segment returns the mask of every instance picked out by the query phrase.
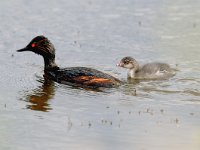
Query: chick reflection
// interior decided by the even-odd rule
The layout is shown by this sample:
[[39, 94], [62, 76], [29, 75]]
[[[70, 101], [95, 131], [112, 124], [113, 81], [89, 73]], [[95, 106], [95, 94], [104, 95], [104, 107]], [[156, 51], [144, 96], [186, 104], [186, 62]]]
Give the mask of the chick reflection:
[[130, 79], [132, 78], [127, 78], [127, 81], [124, 81], [124, 83], [121, 87], [121, 91], [126, 95], [134, 96], [138, 96], [137, 90], [137, 86], [140, 82], [140, 80]]
[[26, 95], [26, 100], [30, 102], [32, 104], [27, 105], [27, 109], [29, 109], [34, 110], [47, 112], [47, 111], [51, 110], [49, 103], [48, 105], [48, 100], [52, 99], [55, 93], [54, 84], [54, 82], [46, 79], [42, 80], [39, 81], [43, 83], [43, 85], [39, 87], [34, 90], [33, 90], [32, 94], [30, 94]]

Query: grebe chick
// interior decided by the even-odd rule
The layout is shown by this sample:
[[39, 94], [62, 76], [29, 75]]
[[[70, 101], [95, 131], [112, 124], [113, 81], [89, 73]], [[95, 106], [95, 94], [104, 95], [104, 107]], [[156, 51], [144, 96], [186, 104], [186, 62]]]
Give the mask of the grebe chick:
[[112, 76], [102, 72], [95, 69], [83, 67], [74, 67], [62, 68], [62, 69], [57, 66], [55, 62], [55, 49], [53, 44], [46, 37], [42, 36], [38, 36], [34, 38], [33, 38], [29, 44], [24, 48], [17, 50], [18, 52], [29, 51], [33, 52], [42, 56], [43, 56], [44, 60], [44, 77], [46, 77], [59, 83], [67, 84], [71, 85], [87, 87], [93, 88], [104, 87], [115, 87], [120, 85], [121, 81], [116, 78]]
[[156, 62], [149, 63], [144, 65], [140, 67], [138, 62], [133, 58], [128, 56], [129, 57], [126, 57], [122, 58], [119, 64], [116, 65], [120, 67], [127, 68], [128, 70], [128, 78], [141, 79], [165, 79], [171, 77], [175, 75], [175, 69], [171, 68], [170, 67], [168, 64]]

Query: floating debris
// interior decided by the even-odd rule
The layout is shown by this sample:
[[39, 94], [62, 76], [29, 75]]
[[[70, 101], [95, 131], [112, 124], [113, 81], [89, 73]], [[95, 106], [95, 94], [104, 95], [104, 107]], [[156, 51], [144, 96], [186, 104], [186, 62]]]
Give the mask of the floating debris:
[[138, 111], [139, 116], [141, 113], [141, 111]]
[[177, 117], [175, 120], [176, 125], [177, 124], [179, 123], [179, 119]]
[[119, 109], [117, 112], [118, 116], [120, 113]]
[[69, 116], [68, 117], [68, 129], [69, 131], [72, 127], [72, 125], [73, 125], [71, 120]]
[[141, 20], [140, 22], [139, 20], [138, 25], [141, 26], [142, 24]]
[[110, 125], [112, 125], [112, 121], [110, 121]]
[[93, 125], [89, 122], [88, 127], [89, 125], [89, 128]]
[[190, 115], [194, 116], [193, 115], [195, 114], [191, 112]]
[[196, 23], [193, 23], [193, 28], [196, 28]]

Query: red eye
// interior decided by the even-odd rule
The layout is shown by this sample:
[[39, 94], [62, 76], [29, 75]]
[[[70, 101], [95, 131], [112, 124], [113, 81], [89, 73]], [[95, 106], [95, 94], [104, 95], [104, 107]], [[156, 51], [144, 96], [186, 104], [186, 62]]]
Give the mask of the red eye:
[[34, 43], [30, 46], [33, 48], [37, 45]]

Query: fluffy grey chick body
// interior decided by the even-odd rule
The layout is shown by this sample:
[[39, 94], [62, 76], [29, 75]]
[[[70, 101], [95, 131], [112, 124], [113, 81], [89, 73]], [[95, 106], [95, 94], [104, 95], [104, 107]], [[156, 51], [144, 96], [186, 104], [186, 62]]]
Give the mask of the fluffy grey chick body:
[[149, 63], [142, 66], [140, 66], [138, 62], [133, 58], [128, 56], [129, 57], [126, 57], [122, 58], [119, 64], [117, 64], [117, 66], [122, 67], [128, 69], [128, 78], [141, 79], [164, 79], [169, 78], [175, 75], [176, 74], [175, 69], [171, 68], [168, 64], [164, 63], [156, 62]]

